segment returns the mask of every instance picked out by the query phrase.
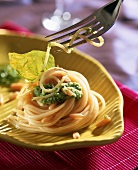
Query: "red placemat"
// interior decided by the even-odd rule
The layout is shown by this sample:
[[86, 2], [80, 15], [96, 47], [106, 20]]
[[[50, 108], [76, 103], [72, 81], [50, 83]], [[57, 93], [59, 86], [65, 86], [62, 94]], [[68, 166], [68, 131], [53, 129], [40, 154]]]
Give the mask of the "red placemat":
[[[29, 149], [19, 147], [4, 141], [0, 141], [0, 170], [39, 170], [37, 169], [44, 170], [103, 170], [131, 170], [135, 169], [138, 165], [138, 93], [135, 92], [118, 82], [116, 82], [121, 91], [123, 95], [124, 101], [124, 121], [125, 127], [123, 135], [118, 141], [112, 144], [104, 146], [98, 147], [92, 147], [75, 149], [71, 150], [59, 151], [50, 152], [42, 151], [37, 151]], [[21, 27], [17, 26], [10, 23], [6, 29], [12, 28], [12, 31], [18, 31], [19, 32], [26, 31]], [[27, 33], [30, 33], [30, 31], [26, 30]], [[14, 30], [14, 25], [16, 29]]]
[[22, 27], [18, 25], [17, 24], [10, 21], [8, 21], [4, 22], [1, 26], [0, 24], [0, 29], [5, 29], [21, 34], [19, 33], [27, 35], [29, 35], [33, 33], [31, 32], [27, 29], [24, 27]]

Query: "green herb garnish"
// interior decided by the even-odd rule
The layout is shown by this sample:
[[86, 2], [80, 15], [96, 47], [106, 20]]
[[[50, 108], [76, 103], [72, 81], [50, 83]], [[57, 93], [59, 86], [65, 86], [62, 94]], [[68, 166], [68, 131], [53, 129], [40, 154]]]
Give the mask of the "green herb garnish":
[[5, 86], [9, 86], [11, 83], [18, 82], [21, 78], [16, 70], [14, 69], [9, 65], [1, 65], [0, 68], [0, 85]]
[[[45, 105], [47, 104], [48, 105], [55, 103], [61, 103], [68, 99], [72, 97], [75, 97], [78, 101], [82, 96], [82, 89], [80, 85], [78, 84], [80, 83], [73, 82], [69, 82], [67, 83], [62, 83], [60, 87], [55, 89], [55, 92], [54, 90], [53, 95], [47, 98], [40, 99], [40, 102]], [[50, 94], [51, 93], [42, 93], [42, 88], [41, 90], [40, 86], [36, 86], [34, 90], [34, 96], [38, 97], [41, 96], [46, 96]], [[55, 85], [53, 84], [47, 84], [43, 86], [47, 89], [51, 89], [55, 87]], [[72, 95], [68, 95], [63, 92], [63, 89], [68, 91], [69, 89], [72, 93]]]

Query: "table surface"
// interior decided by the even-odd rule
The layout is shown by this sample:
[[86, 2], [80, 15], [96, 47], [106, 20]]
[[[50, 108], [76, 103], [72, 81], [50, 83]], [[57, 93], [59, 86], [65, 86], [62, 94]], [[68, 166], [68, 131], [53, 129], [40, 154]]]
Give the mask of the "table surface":
[[[138, 39], [136, 38], [138, 34], [138, 9], [137, 11], [138, 1], [136, 0], [129, 1], [124, 1], [121, 10], [118, 20], [115, 24], [107, 33], [103, 35], [105, 41], [104, 45], [100, 48], [94, 47], [89, 44], [85, 44], [77, 47], [77, 48], [95, 58], [102, 63], [112, 76], [116, 80], [126, 85], [134, 91], [138, 91], [138, 50], [137, 52], [138, 46]], [[31, 1], [23, 1], [29, 4], [21, 4], [18, 0], [18, 4], [13, 2], [7, 3], [0, 2], [0, 25], [6, 21], [9, 20], [21, 26], [25, 27], [31, 31], [37, 34], [46, 35], [53, 33], [53, 31], [49, 31], [43, 27], [41, 21], [43, 16], [48, 14], [55, 10], [55, 5], [53, 0], [40, 0], [34, 2], [36, 3], [31, 3]], [[72, 16], [72, 18], [76, 17], [77, 18], [83, 19], [97, 9], [108, 2], [110, 0], [105, 0], [97, 2], [89, 0], [73, 0], [65, 6], [67, 6], [66, 10], [70, 12]], [[78, 4], [73, 6], [73, 3]]]

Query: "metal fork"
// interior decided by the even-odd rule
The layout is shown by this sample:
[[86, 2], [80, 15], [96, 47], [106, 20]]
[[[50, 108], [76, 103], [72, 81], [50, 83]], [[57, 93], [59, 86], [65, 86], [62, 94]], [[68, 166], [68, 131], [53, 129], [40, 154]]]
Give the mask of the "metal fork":
[[83, 28], [86, 27], [91, 28], [92, 31], [86, 31], [81, 34], [87, 36], [88, 39], [93, 40], [102, 35], [106, 32], [113, 26], [115, 22], [118, 17], [121, 5], [123, 1], [124, 0], [115, 0], [102, 7], [86, 18], [78, 23], [71, 26], [60, 31], [47, 36], [44, 38], [47, 38], [49, 43], [50, 42], [57, 41], [64, 45], [65, 45], [69, 48], [70, 48], [86, 43], [86, 40], [82, 39], [79, 37], [76, 38], [71, 46], [67, 46], [71, 40], [70, 37], [75, 34], [78, 30]]

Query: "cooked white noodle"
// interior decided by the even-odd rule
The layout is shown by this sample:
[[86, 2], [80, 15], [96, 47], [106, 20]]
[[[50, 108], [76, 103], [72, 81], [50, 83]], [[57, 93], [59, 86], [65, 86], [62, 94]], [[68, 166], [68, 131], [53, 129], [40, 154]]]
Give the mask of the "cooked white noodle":
[[91, 90], [87, 81], [85, 77], [81, 74], [75, 71], [66, 70], [58, 67], [54, 67], [45, 72], [47, 73], [43, 73], [42, 77], [41, 77], [43, 81], [42, 82], [40, 78], [40, 86], [43, 87], [41, 83], [47, 82], [52, 80], [52, 79], [56, 80], [55, 79], [56, 76], [58, 80], [57, 84], [62, 81], [62, 84], [65, 80], [65, 78], [63, 82], [63, 78], [65, 74], [70, 81], [71, 79], [71, 82], [75, 82], [79, 83], [82, 88], [82, 91], [83, 95], [81, 99], [77, 100], [73, 97], [68, 99], [64, 102], [59, 104], [55, 104], [53, 108], [54, 109], [49, 109], [49, 105], [41, 106], [36, 102], [41, 98], [35, 98], [33, 95], [33, 91], [28, 89], [32, 89], [32, 87], [27, 85], [25, 90], [24, 91], [25, 95], [22, 95], [18, 103], [18, 105], [16, 109], [15, 108], [13, 114], [8, 117], [8, 120], [12, 123], [18, 128], [26, 130], [30, 132], [42, 132], [54, 134], [65, 134], [67, 133], [76, 131], [88, 126], [94, 121], [100, 112], [102, 112], [105, 107], [105, 101], [103, 97], [98, 93], [94, 91]]

